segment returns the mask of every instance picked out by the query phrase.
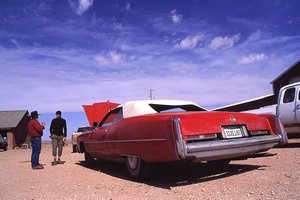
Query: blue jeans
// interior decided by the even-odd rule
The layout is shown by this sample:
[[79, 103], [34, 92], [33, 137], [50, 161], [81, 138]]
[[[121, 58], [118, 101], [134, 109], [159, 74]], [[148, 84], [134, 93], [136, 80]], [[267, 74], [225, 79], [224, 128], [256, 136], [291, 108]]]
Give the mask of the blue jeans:
[[32, 149], [31, 162], [32, 167], [37, 167], [35, 166], [39, 165], [39, 157], [41, 150], [41, 138], [33, 137], [35, 138], [31, 138]]

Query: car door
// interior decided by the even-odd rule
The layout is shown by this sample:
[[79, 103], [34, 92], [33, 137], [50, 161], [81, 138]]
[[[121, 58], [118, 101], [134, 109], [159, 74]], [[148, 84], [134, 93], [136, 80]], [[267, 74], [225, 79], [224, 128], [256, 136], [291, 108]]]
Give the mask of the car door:
[[95, 152], [94, 153], [99, 156], [110, 156], [111, 154], [111, 148], [115, 145], [111, 145], [114, 144], [115, 128], [115, 123], [118, 112], [121, 108], [117, 108], [110, 111], [99, 124], [99, 125], [96, 129], [91, 136], [92, 137], [91, 139], [94, 146], [93, 148]]
[[119, 146], [121, 141], [117, 140], [117, 136], [119, 132], [119, 124], [122, 119], [123, 121], [123, 109], [120, 107], [113, 110], [113, 111], [115, 114], [115, 116], [111, 124], [112, 125], [107, 126], [107, 134], [106, 136], [108, 141], [107, 145], [108, 144], [109, 155], [114, 157], [118, 157], [119, 154], [118, 153]]
[[106, 156], [108, 155], [108, 151], [106, 139], [106, 127], [98, 127], [92, 132], [91, 137], [90, 143], [91, 145], [91, 151], [92, 155], [101, 156]]
[[290, 87], [283, 91], [283, 93], [281, 96], [280, 102], [278, 110], [281, 118], [288, 133], [289, 132], [293, 132], [295, 128], [297, 121], [296, 102], [296, 94], [297, 88], [293, 86], [294, 87]]

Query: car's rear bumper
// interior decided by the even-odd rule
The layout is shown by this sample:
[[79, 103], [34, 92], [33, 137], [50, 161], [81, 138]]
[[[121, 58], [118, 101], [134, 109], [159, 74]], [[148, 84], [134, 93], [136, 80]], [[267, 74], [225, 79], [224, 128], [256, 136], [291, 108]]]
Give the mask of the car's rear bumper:
[[281, 136], [279, 135], [269, 135], [267, 136], [260, 136], [249, 138], [245, 138], [226, 140], [210, 141], [194, 143], [184, 145], [185, 147], [184, 155], [181, 157], [184, 159], [191, 159], [195, 161], [206, 161], [224, 159], [240, 157], [250, 155], [259, 152], [265, 151], [279, 144]]
[[287, 143], [287, 138], [286, 133], [283, 129], [278, 120], [278, 129], [279, 134], [273, 135], [267, 135], [251, 137], [247, 137], [235, 139], [216, 140], [210, 141], [201, 141], [193, 143], [185, 143], [182, 138], [180, 124], [180, 119], [176, 118], [175, 117], [174, 121], [177, 138], [176, 142], [179, 159], [189, 159], [195, 161], [207, 161], [224, 159], [235, 158], [254, 154], [258, 152], [266, 151], [273, 147], [278, 145]]

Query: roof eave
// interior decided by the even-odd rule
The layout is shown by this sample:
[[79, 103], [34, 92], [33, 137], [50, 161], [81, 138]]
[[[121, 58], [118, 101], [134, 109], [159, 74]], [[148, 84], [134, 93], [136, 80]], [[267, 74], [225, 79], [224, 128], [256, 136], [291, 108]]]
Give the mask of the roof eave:
[[272, 84], [279, 79], [291, 69], [295, 66], [300, 63], [300, 59], [296, 62], [282, 73], [272, 81], [269, 83]]

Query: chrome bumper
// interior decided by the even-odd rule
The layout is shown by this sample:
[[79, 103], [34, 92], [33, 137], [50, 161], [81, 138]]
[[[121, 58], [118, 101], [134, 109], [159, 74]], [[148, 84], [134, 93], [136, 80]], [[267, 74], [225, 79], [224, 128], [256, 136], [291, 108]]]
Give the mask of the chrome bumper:
[[226, 140], [212, 141], [194, 143], [185, 145], [185, 156], [184, 154], [185, 159], [191, 158], [192, 160], [205, 161], [224, 159], [240, 157], [250, 155], [259, 152], [265, 151], [279, 144], [281, 136], [277, 135], [271, 135], [267, 136], [259, 136], [251, 138], [246, 138]]
[[190, 159], [196, 162], [199, 161], [207, 161], [224, 159], [235, 158], [254, 154], [255, 153], [269, 150], [271, 148], [281, 143], [284, 139], [281, 134], [277, 135], [271, 135], [251, 137], [244, 138], [223, 140], [207, 141], [186, 144], [182, 139], [180, 125], [180, 119], [176, 118], [174, 120], [175, 127], [177, 134], [177, 151], [180, 159]]
[[279, 145], [282, 146], [286, 145], [288, 142], [288, 138], [287, 133], [284, 128], [280, 118], [279, 116], [276, 116], [276, 119], [275, 124], [278, 134], [281, 136]]

